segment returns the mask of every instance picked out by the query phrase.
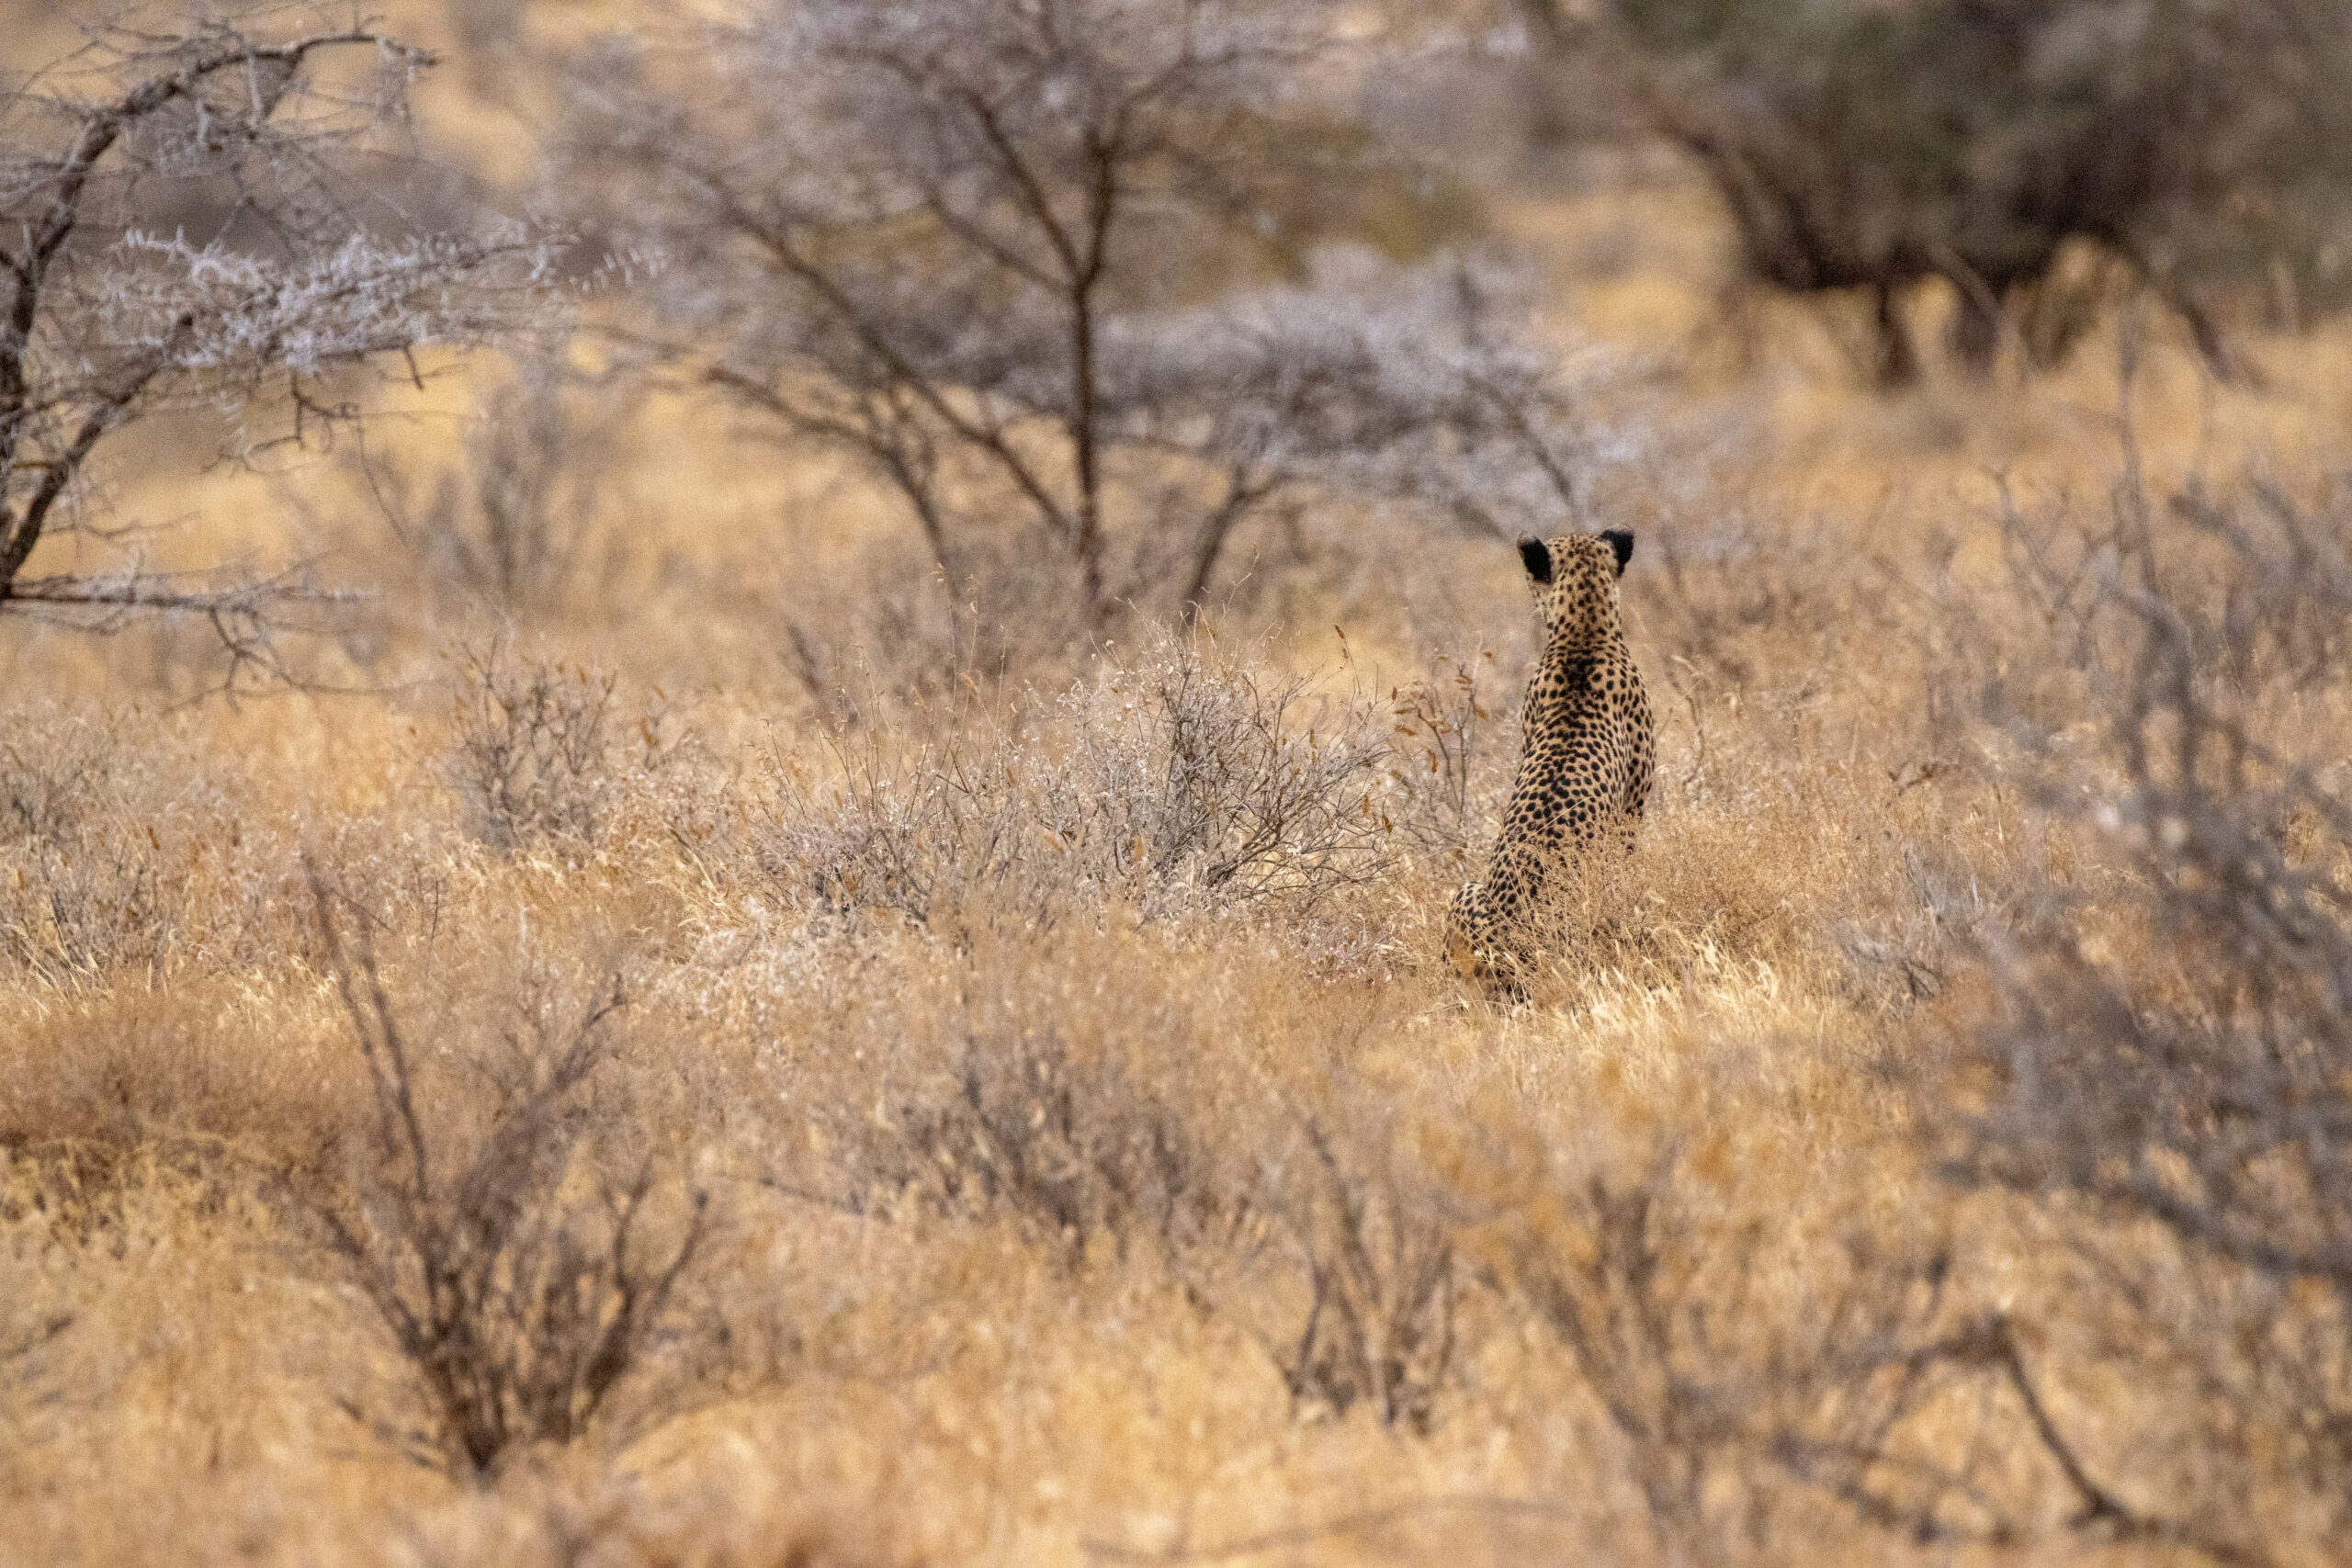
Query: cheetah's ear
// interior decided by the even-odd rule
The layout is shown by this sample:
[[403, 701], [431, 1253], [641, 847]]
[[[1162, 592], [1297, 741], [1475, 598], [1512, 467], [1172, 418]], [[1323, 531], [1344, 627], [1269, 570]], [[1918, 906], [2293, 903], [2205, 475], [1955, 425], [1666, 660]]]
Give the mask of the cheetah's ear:
[[1554, 570], [1549, 549], [1544, 541], [1530, 536], [1521, 536], [1518, 542], [1518, 547], [1528, 573], [1534, 581], [1540, 584], [1548, 584], [1553, 581]]
[[1611, 530], [1600, 533], [1600, 537], [1611, 546], [1615, 557], [1617, 575], [1622, 576], [1634, 553], [1634, 537], [1631, 532], [1623, 530]]

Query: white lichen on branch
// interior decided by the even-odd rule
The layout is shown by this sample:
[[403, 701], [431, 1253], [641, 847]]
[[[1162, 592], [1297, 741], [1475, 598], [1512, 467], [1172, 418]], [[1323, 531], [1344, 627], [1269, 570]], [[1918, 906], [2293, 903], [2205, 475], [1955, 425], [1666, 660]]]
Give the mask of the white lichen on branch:
[[[354, 405], [321, 389], [335, 368], [392, 354], [413, 378], [415, 349], [477, 346], [550, 303], [551, 241], [514, 222], [492, 221], [452, 231], [418, 223], [399, 196], [410, 85], [432, 59], [370, 25], [307, 7], [249, 6], [166, 32], [120, 26], [94, 29], [82, 50], [10, 84], [0, 100], [0, 606], [105, 612], [82, 623], [105, 629], [131, 611], [209, 615], [237, 662], [251, 656], [269, 604], [300, 586], [284, 579], [153, 583], [132, 558], [119, 569], [28, 575], [39, 545], [62, 533], [91, 535], [91, 464], [108, 436], [163, 410], [211, 405], [231, 415], [234, 458], [267, 443], [257, 411], [302, 439]], [[371, 67], [356, 91], [324, 79], [327, 60], [356, 58]]]

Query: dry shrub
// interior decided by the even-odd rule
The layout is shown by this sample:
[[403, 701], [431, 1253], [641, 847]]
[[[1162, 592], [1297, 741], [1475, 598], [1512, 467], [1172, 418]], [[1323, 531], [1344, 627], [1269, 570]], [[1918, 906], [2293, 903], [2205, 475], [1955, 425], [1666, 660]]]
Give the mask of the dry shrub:
[[[1418, 236], [1395, 254], [1421, 251], [1442, 180], [1390, 181], [1355, 158], [1371, 144], [1314, 107], [1329, 73], [1300, 65], [1336, 46], [1331, 13], [1318, 5], [1209, 3], [1166, 14], [1078, 0], [1052, 15], [948, 3], [889, 13], [754, 8], [666, 37], [607, 37], [580, 54], [567, 115], [562, 194], [588, 227], [664, 259], [638, 297], [658, 313], [624, 341], [734, 405], [765, 434], [847, 461], [896, 509], [959, 598], [971, 587], [982, 628], [1026, 640], [1051, 626], [1071, 646], [1151, 615], [1187, 620], [1221, 587], [1240, 541], [1332, 484], [1408, 494], [1488, 519], [1532, 494], [1550, 508], [1587, 445], [1589, 382], [1456, 257], [1408, 274], [1363, 254], [1308, 258], [1329, 242], [1359, 237], [1329, 221], [1370, 189]], [[772, 100], [757, 85], [779, 74], [825, 85], [802, 98]], [[927, 192], [918, 216], [886, 186]], [[777, 176], [800, 195], [774, 206]]]
[[617, 965], [538, 955], [490, 994], [458, 992], [421, 1032], [394, 1001], [369, 931], [373, 917], [315, 883], [321, 941], [368, 1077], [372, 1128], [344, 1179], [332, 1183], [291, 1170], [282, 1179], [334, 1260], [374, 1309], [427, 1398], [430, 1437], [458, 1474], [487, 1473], [524, 1444], [568, 1441], [582, 1434], [659, 1337], [673, 1290], [695, 1260], [705, 1229], [708, 1194], [673, 1174], [682, 1156], [650, 1122], [647, 1080], [616, 1086], [616, 1066], [631, 1046], [623, 1026], [628, 997]]
[[613, 408], [584, 409], [559, 345], [521, 360], [512, 378], [484, 395], [466, 436], [464, 471], [444, 471], [422, 515], [404, 517], [397, 502], [386, 498], [404, 543], [419, 555], [428, 574], [508, 614], [560, 612], [571, 598], [587, 558], [592, 520], [618, 455], [619, 415]]
[[1929, 1233], [1889, 1243], [1854, 1199], [1816, 1175], [1795, 1205], [1779, 1182], [1761, 1202], [1739, 1190], [1759, 1172], [1738, 1170], [1730, 1134], [1700, 1133], [1695, 1117], [1645, 1130], [1602, 1114], [1582, 1137], [1538, 1155], [1534, 1190], [1512, 1192], [1498, 1229], [1510, 1289], [1570, 1359], [1620, 1444], [1657, 1547], [1670, 1562], [1775, 1561], [1766, 1541], [1790, 1542], [1805, 1533], [1770, 1517], [1801, 1487], [1846, 1502], [1869, 1519], [1924, 1536], [1990, 1533], [1975, 1502], [1985, 1477], [1951, 1465], [1933, 1417], [1950, 1384], [1935, 1348], [1946, 1304], [1947, 1256]]
[[868, 1178], [899, 1189], [930, 1187], [945, 1204], [1003, 1205], [1050, 1235], [1080, 1247], [1088, 1236], [1108, 1237], [1119, 1246], [1138, 1234], [1171, 1238], [1205, 1220], [1211, 1185], [1202, 1168], [1208, 1157], [1178, 1113], [1114, 1055], [1074, 1043], [1050, 1022], [1013, 1036], [968, 1031], [955, 1044], [947, 1081], [952, 1092], [901, 1103], [887, 1150], [863, 1163]]
[[1415, 848], [1458, 865], [1488, 837], [1508, 794], [1518, 747], [1518, 696], [1505, 691], [1493, 651], [1481, 647], [1466, 654], [1436, 656], [1428, 670], [1389, 688], [1389, 769], [1399, 807], [1396, 822]]
[[2073, 1303], [2083, 1359], [2163, 1393], [2135, 1440], [2091, 1458], [2132, 1500], [2125, 1517], [2250, 1561], [2308, 1548], [2339, 1555], [2352, 1533], [2345, 1484], [2352, 1465], [2352, 795], [2346, 791], [2341, 680], [2352, 613], [2343, 491], [2311, 504], [2259, 479], [2220, 493], [2196, 482], [2159, 501], [2133, 467], [2120, 479], [2105, 519], [2005, 514], [2012, 570], [1972, 621], [1980, 647], [2017, 601], [2038, 608], [2043, 637], [1990, 663], [1979, 699], [2052, 848], [2008, 927], [1985, 937], [2002, 1009], [1982, 1027], [1941, 1120], [1957, 1175], [2022, 1197], [2053, 1217], [2088, 1288]]
[[138, 807], [160, 804], [139, 787], [148, 771], [135, 751], [121, 742], [117, 724], [95, 716], [51, 710], [14, 725], [0, 759], [0, 952], [10, 964], [56, 987], [85, 982], [114, 969], [159, 970], [171, 951], [175, 931], [174, 904], [164, 886], [162, 849], [152, 817], [142, 824]]
[[968, 1217], [1008, 1216], [1052, 1250], [1075, 1260], [1094, 1249], [1149, 1246], [1162, 1257], [1227, 1232], [1240, 1219], [1249, 1191], [1247, 1172], [1223, 1141], [1246, 1125], [1260, 1068], [1229, 1032], [1242, 1024], [1245, 990], [1214, 964], [1124, 922], [1104, 930], [1076, 920], [1039, 932], [978, 917], [970, 944], [959, 950], [924, 940], [882, 949], [855, 973], [855, 994], [799, 1021], [811, 1033], [801, 1053], [774, 1064], [776, 1081], [808, 1122], [811, 1159], [778, 1179], [861, 1213], [888, 1213], [904, 1204]]
[[1056, 694], [1001, 712], [967, 708], [962, 724], [928, 737], [878, 725], [835, 735], [822, 772], [786, 763], [762, 852], [772, 871], [820, 908], [888, 910], [922, 924], [942, 910], [979, 908], [1028, 924], [1046, 924], [1075, 910], [1119, 903], [1148, 921], [1181, 913], [1259, 908], [1305, 920], [1346, 891], [1374, 882], [1385, 865], [1385, 822], [1374, 802], [1380, 751], [1362, 706], [1316, 694], [1308, 679], [1280, 673], [1204, 639], [1170, 639]]
[[1012, 679], [1053, 684], [1082, 669], [1094, 635], [1065, 576], [1038, 565], [1053, 557], [1055, 543], [1033, 530], [1011, 527], [979, 534], [956, 552], [952, 569], [924, 562], [902, 542], [880, 536], [858, 541], [838, 581], [796, 593], [785, 619], [792, 668], [809, 695], [838, 707], [861, 685], [868, 709], [881, 693], [954, 701], [968, 674], [998, 682]]
[[[981, 617], [978, 594], [960, 596], [933, 570], [923, 570], [905, 547], [860, 531], [839, 565], [803, 564], [780, 590], [775, 610], [784, 670], [821, 723], [847, 733], [871, 721], [887, 722], [910, 704], [945, 707], [956, 703], [960, 671], [993, 686], [1014, 670], [1032, 676], [1055, 668], [1049, 648], [1063, 633], [1058, 622], [1067, 600], [1046, 593], [1041, 605], [1014, 605], [1008, 615]], [[1027, 632], [1040, 624], [1040, 611], [1051, 628], [1039, 643], [1031, 644]]]
[[1305, 1300], [1295, 1329], [1267, 1339], [1293, 1403], [1305, 1413], [1343, 1416], [1361, 1403], [1385, 1426], [1400, 1424], [1425, 1434], [1435, 1417], [1437, 1398], [1456, 1368], [1456, 1299], [1464, 1282], [1458, 1261], [1461, 1208], [1428, 1170], [1418, 1128], [1396, 1110], [1393, 1095], [1352, 1074], [1341, 1074], [1325, 1090], [1320, 1106], [1292, 1100], [1287, 1135], [1263, 1151], [1260, 1198], [1280, 1236], [1274, 1256], [1292, 1272]]
[[647, 712], [628, 726], [616, 710], [616, 675], [582, 664], [571, 666], [528, 655], [517, 657], [503, 642], [460, 652], [453, 749], [444, 760], [444, 774], [464, 807], [469, 829], [483, 842], [507, 854], [542, 848], [574, 856], [590, 852], [605, 841], [624, 789], [655, 775], [679, 759], [662, 706]]

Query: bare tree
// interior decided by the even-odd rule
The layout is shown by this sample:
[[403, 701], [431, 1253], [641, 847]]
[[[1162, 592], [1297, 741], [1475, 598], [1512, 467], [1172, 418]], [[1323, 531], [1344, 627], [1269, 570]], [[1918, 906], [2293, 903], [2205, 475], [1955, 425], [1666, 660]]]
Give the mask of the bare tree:
[[1136, 0], [912, 0], [876, 6], [763, 6], [748, 20], [690, 29], [673, 49], [609, 41], [579, 70], [563, 185], [593, 207], [582, 220], [651, 265], [654, 324], [631, 326], [639, 345], [787, 437], [848, 453], [903, 501], [936, 564], [959, 585], [988, 549], [1068, 587], [1078, 635], [1102, 627], [1121, 603], [1187, 612], [1208, 592], [1237, 530], [1305, 485], [1334, 479], [1339, 456], [1382, 450], [1476, 401], [1415, 385], [1431, 337], [1463, 338], [1449, 290], [1398, 277], [1320, 299], [1314, 281], [1263, 287], [1299, 243], [1290, 226], [1303, 170], [1340, 173], [1359, 139], [1317, 111], [1313, 88], [1357, 71], [1321, 4], [1139, 3]]
[[[41, 541], [86, 526], [91, 462], [110, 435], [163, 410], [210, 405], [241, 415], [266, 393], [283, 397], [296, 439], [350, 408], [327, 389], [334, 367], [433, 344], [478, 344], [500, 327], [515, 295], [535, 284], [546, 253], [518, 229], [462, 235], [427, 231], [363, 177], [388, 134], [406, 123], [409, 84], [431, 61], [368, 21], [282, 6], [251, 6], [202, 18], [97, 29], [81, 50], [29, 74], [0, 80], [0, 608], [43, 611], [102, 627], [139, 611], [206, 615], [240, 660], [266, 654], [266, 613], [288, 583], [150, 574], [130, 562], [117, 573], [29, 572]], [[240, 455], [261, 443], [246, 431]]]

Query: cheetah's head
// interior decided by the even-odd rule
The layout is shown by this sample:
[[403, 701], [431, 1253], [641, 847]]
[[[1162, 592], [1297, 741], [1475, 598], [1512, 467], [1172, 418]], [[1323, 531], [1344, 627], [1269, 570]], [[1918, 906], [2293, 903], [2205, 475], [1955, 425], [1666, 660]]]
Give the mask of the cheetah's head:
[[1545, 540], [1522, 536], [1518, 546], [1544, 619], [1548, 645], [1577, 647], [1602, 641], [1616, 635], [1620, 626], [1617, 582], [1633, 553], [1634, 536], [1629, 531], [1612, 530], [1596, 535], [1570, 535]]

